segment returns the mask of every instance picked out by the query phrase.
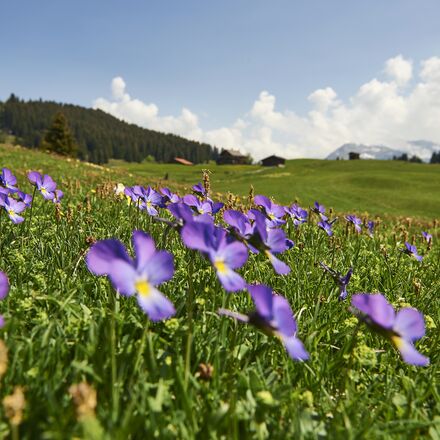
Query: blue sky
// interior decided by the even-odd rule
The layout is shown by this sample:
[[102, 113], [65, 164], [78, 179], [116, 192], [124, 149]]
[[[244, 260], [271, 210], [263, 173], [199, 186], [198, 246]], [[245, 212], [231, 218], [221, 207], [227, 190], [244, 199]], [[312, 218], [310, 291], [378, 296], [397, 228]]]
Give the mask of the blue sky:
[[[240, 119], [245, 125], [236, 141], [245, 150], [263, 148], [249, 139], [259, 130], [248, 117], [263, 91], [276, 98], [275, 110], [285, 116], [292, 113], [299, 117], [307, 117], [312, 108], [308, 96], [315, 91], [329, 87], [337, 93], [337, 99], [347, 107], [363, 85], [376, 78], [382, 81], [386, 61], [400, 55], [413, 66], [413, 73], [398, 94], [403, 97], [411, 94], [418, 81], [416, 71], [424, 61], [440, 55], [440, 1], [338, 1], [246, 0], [202, 1], [80, 0], [72, 1], [38, 0], [16, 0], [3, 2], [0, 14], [0, 99], [5, 100], [12, 91], [22, 98], [39, 98], [95, 106], [97, 97], [113, 102], [110, 85], [115, 76], [123, 78], [125, 89], [132, 99], [157, 106], [160, 115], [178, 118], [184, 107], [197, 117], [197, 132], [169, 124], [164, 127], [188, 136], [221, 143], [228, 141], [208, 134], [224, 128], [232, 129]], [[268, 123], [272, 141], [294, 156], [305, 151], [304, 139], [295, 153], [296, 137]], [[106, 109], [129, 121], [131, 112], [124, 114], [108, 105]], [[138, 124], [149, 126], [148, 118], [140, 118]], [[335, 142], [351, 139], [348, 133], [345, 138], [335, 136]], [[383, 142], [390, 142], [390, 136], [384, 136]], [[320, 147], [316, 155], [327, 149]]]

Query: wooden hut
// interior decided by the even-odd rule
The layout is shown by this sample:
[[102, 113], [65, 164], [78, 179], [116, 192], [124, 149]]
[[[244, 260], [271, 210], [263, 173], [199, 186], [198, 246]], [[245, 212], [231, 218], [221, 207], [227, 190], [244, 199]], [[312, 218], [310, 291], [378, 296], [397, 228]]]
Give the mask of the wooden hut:
[[187, 160], [183, 158], [177, 157], [175, 157], [173, 163], [179, 164], [187, 166], [195, 165], [192, 162]]
[[263, 159], [262, 160], [261, 162], [262, 166], [284, 166], [285, 164], [285, 159], [281, 157], [275, 155], [271, 155]]
[[242, 154], [240, 151], [231, 149], [229, 150], [223, 149], [215, 162], [219, 165], [224, 165], [228, 164], [230, 165], [245, 164], [249, 163], [249, 160], [248, 156]]
[[356, 152], [349, 152], [349, 160], [359, 160], [360, 158], [360, 154]]

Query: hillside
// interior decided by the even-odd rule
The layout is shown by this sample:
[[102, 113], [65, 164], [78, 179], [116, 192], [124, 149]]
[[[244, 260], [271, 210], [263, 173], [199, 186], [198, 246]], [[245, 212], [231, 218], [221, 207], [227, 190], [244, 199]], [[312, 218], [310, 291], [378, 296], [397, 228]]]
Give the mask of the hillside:
[[62, 112], [66, 117], [79, 147], [79, 158], [90, 162], [103, 164], [112, 158], [140, 162], [148, 156], [153, 156], [157, 161], [168, 162], [177, 156], [187, 159], [194, 163], [202, 163], [215, 158], [218, 153], [216, 149], [207, 144], [191, 141], [176, 135], [161, 133], [124, 122], [102, 111], [69, 104], [64, 104], [48, 101], [24, 101], [12, 95], [5, 103], [0, 103], [0, 131], [12, 134], [17, 138], [18, 143], [27, 147], [34, 148], [38, 146], [46, 131], [50, 126], [54, 117], [58, 112]]
[[[30, 169], [39, 169], [49, 173], [67, 185], [73, 185], [78, 179], [90, 187], [106, 181], [127, 183], [160, 184], [180, 189], [187, 188], [201, 177], [202, 169], [210, 168], [213, 190], [226, 194], [230, 192], [247, 197], [251, 183], [255, 189], [255, 193], [263, 193], [273, 197], [281, 203], [291, 203], [297, 198], [303, 206], [310, 206], [316, 199], [339, 212], [368, 212], [372, 215], [410, 216], [428, 220], [440, 217], [440, 169], [438, 165], [408, 163], [397, 161], [348, 161], [296, 160], [288, 161], [285, 168], [264, 168], [257, 166], [218, 166], [213, 164], [188, 167], [172, 164], [130, 163], [113, 160], [105, 167], [95, 165], [50, 155], [37, 151], [31, 151], [18, 147], [0, 145], [0, 165], [12, 168], [16, 171], [19, 178], [24, 179], [25, 172]], [[163, 180], [167, 174], [168, 180]]]
[[285, 168], [266, 168], [258, 166], [215, 166], [217, 165], [186, 167], [175, 165], [141, 164], [128, 164], [117, 161], [111, 161], [108, 166], [116, 170], [125, 170], [144, 179], [163, 178], [167, 173], [170, 180], [188, 184], [199, 178], [202, 168], [209, 168], [212, 172], [211, 177], [213, 189], [225, 193], [229, 191], [244, 196], [248, 194], [250, 185], [254, 185], [255, 193], [262, 193], [272, 196], [281, 203], [290, 203], [297, 199], [305, 206], [311, 205], [316, 200], [325, 200], [327, 204], [340, 212], [354, 211], [359, 212], [368, 212], [375, 215], [385, 215], [412, 216], [430, 219], [434, 217], [440, 218], [440, 166], [433, 164], [420, 164], [392, 161], [361, 160], [357, 161], [333, 161], [309, 159], [287, 160]]

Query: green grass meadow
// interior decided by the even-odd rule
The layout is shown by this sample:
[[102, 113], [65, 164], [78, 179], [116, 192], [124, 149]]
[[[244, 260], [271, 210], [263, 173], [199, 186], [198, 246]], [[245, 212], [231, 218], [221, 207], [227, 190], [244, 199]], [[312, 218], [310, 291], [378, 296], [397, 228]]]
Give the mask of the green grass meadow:
[[[7, 272], [12, 288], [0, 307], [6, 323], [0, 334], [8, 349], [8, 367], [0, 382], [0, 401], [18, 386], [23, 387], [26, 403], [21, 425], [11, 425], [4, 409], [0, 406], [0, 438], [47, 439], [354, 439], [440, 439], [440, 228], [440, 170], [438, 166], [395, 162], [290, 160], [285, 168], [265, 169], [258, 167], [210, 167], [213, 191], [226, 195], [229, 191], [246, 197], [252, 183], [256, 193], [272, 196], [282, 204], [299, 200], [305, 208], [317, 200], [340, 213], [364, 213], [363, 218], [387, 217], [378, 224], [374, 237], [354, 233], [340, 216], [332, 239], [316, 227], [314, 216], [297, 230], [290, 225], [288, 234], [296, 246], [279, 257], [292, 268], [288, 276], [277, 275], [263, 255], [251, 255], [239, 273], [250, 283], [265, 283], [288, 299], [298, 323], [298, 335], [311, 355], [308, 362], [293, 362], [277, 339], [216, 313], [221, 306], [243, 313], [253, 308], [248, 293], [226, 294], [208, 260], [184, 247], [178, 234], [114, 195], [112, 189], [115, 182], [168, 185], [183, 190], [200, 181], [202, 166], [111, 163], [104, 168], [16, 147], [0, 145], [0, 165], [12, 169], [23, 191], [33, 193], [25, 172], [34, 169], [51, 175], [65, 193], [60, 212], [36, 193], [31, 223], [26, 210], [23, 224], [13, 225], [3, 211], [0, 217], [0, 270]], [[174, 254], [175, 276], [158, 288], [174, 303], [177, 313], [172, 319], [153, 324], [138, 306], [135, 299], [118, 296], [106, 278], [90, 274], [84, 260], [92, 241], [117, 237], [132, 251], [130, 240], [134, 228], [152, 234], [158, 247]], [[417, 349], [431, 360], [428, 367], [407, 366], [387, 340], [372, 332], [349, 312], [349, 300], [338, 303], [338, 288], [319, 266], [321, 260], [343, 273], [352, 265], [354, 272], [348, 292], [382, 292], [397, 309], [410, 305], [425, 314], [426, 336], [416, 343]], [[68, 388], [85, 381], [97, 392], [96, 410], [80, 418]], [[406, 241], [413, 241], [424, 258], [421, 263], [400, 251]], [[434, 235], [432, 249], [424, 241], [420, 231], [426, 230]]]
[[147, 180], [152, 178], [163, 179], [167, 173], [170, 180], [189, 186], [200, 179], [202, 169], [210, 169], [213, 190], [225, 193], [230, 192], [243, 196], [247, 196], [251, 184], [255, 188], [255, 192], [274, 197], [280, 203], [292, 203], [295, 199], [307, 207], [317, 200], [322, 200], [337, 211], [368, 212], [372, 215], [412, 216], [429, 219], [440, 217], [440, 167], [435, 165], [409, 163], [398, 161], [372, 161], [368, 160], [348, 161], [334, 161], [306, 159], [288, 161], [284, 168], [253, 166], [236, 166], [198, 165], [190, 167], [174, 164], [157, 164], [151, 163], [129, 164], [114, 160], [110, 162], [109, 167], [119, 171], [125, 170], [133, 175], [140, 176]]

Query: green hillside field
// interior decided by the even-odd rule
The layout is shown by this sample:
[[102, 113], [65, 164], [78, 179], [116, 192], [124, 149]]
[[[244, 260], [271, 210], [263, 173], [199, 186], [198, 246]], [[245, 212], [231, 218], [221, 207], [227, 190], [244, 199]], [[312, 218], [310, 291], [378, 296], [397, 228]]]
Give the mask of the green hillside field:
[[[287, 203], [297, 196], [305, 207], [315, 200], [346, 212], [364, 210], [422, 216], [420, 220], [382, 215], [371, 234], [364, 226], [359, 234], [342, 217], [334, 224], [331, 238], [318, 226], [319, 216], [313, 215], [296, 229], [289, 218], [259, 253], [246, 251], [251, 239], [239, 241], [222, 229], [222, 213], [213, 218], [217, 226], [188, 221], [182, 228], [169, 222], [172, 213], [161, 206], [155, 219], [112, 191], [115, 182], [171, 185], [181, 193], [199, 180], [202, 167], [189, 168], [159, 164], [131, 165], [116, 163], [104, 167], [18, 147], [0, 145], [0, 165], [11, 169], [18, 180], [18, 189], [35, 195], [31, 206], [23, 211], [23, 223], [12, 223], [10, 199], [1, 210], [0, 230], [0, 439], [47, 439], [128, 440], [153, 438], [190, 440], [365, 439], [440, 439], [440, 278], [440, 240], [438, 216], [438, 166], [377, 162], [292, 161], [283, 169], [262, 169], [258, 167], [212, 167], [213, 190], [246, 193], [251, 182], [256, 191]], [[32, 169], [52, 176], [65, 195], [60, 204], [44, 199], [25, 176]], [[372, 301], [380, 291], [383, 301], [364, 317], [358, 300]], [[196, 250], [202, 240], [196, 224], [202, 229], [210, 254]], [[270, 301], [256, 300], [251, 295], [254, 288], [263, 289]], [[268, 249], [288, 242], [293, 246], [275, 256]], [[225, 272], [242, 284], [230, 287], [224, 284]], [[420, 254], [404, 246], [411, 241]], [[421, 231], [432, 233], [432, 240], [426, 240]], [[223, 198], [214, 192], [213, 201]]]
[[11, 167], [24, 176], [25, 172], [30, 169], [40, 169], [52, 174], [59, 179], [76, 179], [82, 182], [99, 183], [104, 181], [121, 182], [125, 184], [160, 184], [183, 189], [187, 188], [201, 179], [202, 169], [209, 169], [211, 173], [212, 190], [226, 194], [230, 192], [246, 197], [252, 184], [256, 194], [263, 193], [271, 196], [278, 202], [287, 204], [296, 200], [305, 207], [317, 200], [339, 212], [351, 212], [362, 213], [367, 212], [371, 215], [411, 216], [429, 220], [440, 217], [440, 165], [410, 163], [395, 161], [334, 161], [307, 159], [291, 160], [282, 168], [265, 168], [257, 165], [247, 166], [218, 166], [214, 164], [197, 165], [189, 167], [175, 164], [140, 163], [130, 163], [113, 160], [105, 167], [85, 163], [45, 154], [41, 152], [8, 145], [0, 145], [1, 166]]
[[128, 172], [146, 179], [161, 179], [167, 174], [170, 180], [189, 185], [200, 178], [202, 169], [206, 168], [210, 170], [213, 190], [225, 193], [229, 191], [235, 194], [246, 196], [252, 183], [256, 194], [263, 193], [271, 196], [279, 202], [287, 204], [297, 200], [306, 207], [316, 200], [341, 212], [353, 211], [361, 213], [368, 212], [372, 215], [386, 215], [411, 216], [430, 219], [440, 216], [440, 165], [408, 163], [397, 161], [334, 161], [306, 159], [288, 161], [284, 168], [267, 168], [259, 166], [218, 166], [214, 164], [188, 167], [179, 165], [146, 163], [140, 164], [129, 164], [118, 161], [111, 161], [109, 165], [112, 169]]

